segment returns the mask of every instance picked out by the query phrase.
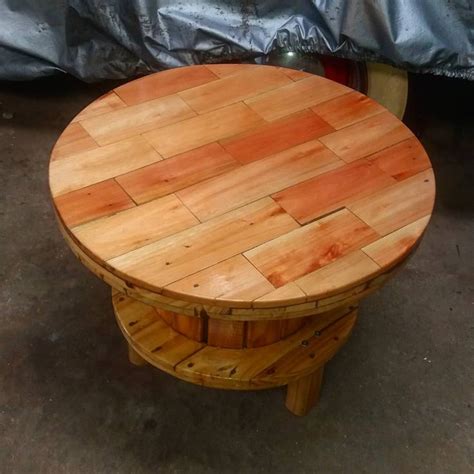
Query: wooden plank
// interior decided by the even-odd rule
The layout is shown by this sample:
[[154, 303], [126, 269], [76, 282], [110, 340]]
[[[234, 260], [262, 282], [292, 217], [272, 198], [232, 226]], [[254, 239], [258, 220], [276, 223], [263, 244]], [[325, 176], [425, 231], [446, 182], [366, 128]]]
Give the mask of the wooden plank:
[[410, 130], [394, 116], [388, 112], [383, 112], [350, 126], [320, 138], [320, 141], [345, 161], [351, 162], [367, 156], [409, 138], [413, 136]]
[[285, 74], [291, 79], [294, 81], [296, 81], [307, 78], [312, 76], [313, 74], [300, 70], [281, 67], [280, 70]]
[[333, 127], [338, 130], [361, 121], [377, 114], [385, 111], [384, 107], [368, 97], [357, 92], [352, 92], [312, 107], [312, 111], [322, 118]]
[[58, 196], [55, 200], [55, 206], [63, 221], [69, 227], [73, 227], [98, 218], [110, 215], [115, 213], [136, 206], [130, 198], [114, 180], [109, 180]]
[[381, 169], [392, 176], [399, 181], [403, 180], [420, 172], [431, 168], [431, 164], [425, 151], [419, 141], [414, 137], [385, 149], [368, 157], [368, 159], [372, 161]]
[[165, 126], [185, 119], [196, 115], [185, 102], [178, 95], [172, 95], [156, 99], [143, 103], [117, 110], [95, 117], [83, 119], [80, 123], [95, 140], [101, 146], [117, 142], [132, 137], [150, 130]]
[[78, 239], [88, 248], [92, 248], [103, 259], [110, 259], [139, 248], [193, 226], [200, 223], [173, 194], [118, 213], [114, 215], [96, 220], [79, 226], [72, 229], [74, 236]]
[[425, 216], [391, 233], [361, 249], [383, 268], [403, 259], [412, 249], [422, 234], [429, 222], [430, 216]]
[[144, 134], [147, 139], [162, 156], [169, 157], [239, 133], [252, 128], [261, 122], [261, 117], [240, 102], [187, 120], [183, 120], [176, 124], [167, 126]]
[[349, 202], [367, 196], [396, 182], [395, 180], [372, 163], [362, 159], [305, 181], [273, 195], [272, 198], [301, 224], [305, 224], [323, 215], [345, 206]]
[[269, 67], [247, 70], [242, 70], [241, 72], [225, 77], [214, 83], [204, 84], [200, 86], [191, 88], [178, 93], [178, 94], [192, 109], [200, 114], [212, 111], [257, 95], [270, 90], [278, 88], [287, 84], [292, 83], [290, 79], [277, 68]]
[[86, 119], [99, 116], [113, 111], [121, 109], [126, 107], [126, 104], [112, 91], [108, 93], [97, 99], [76, 115], [72, 121], [74, 123]]
[[303, 303], [305, 302], [307, 298], [305, 293], [293, 282], [289, 282], [289, 283], [278, 288], [256, 299], [251, 305], [256, 308], [274, 307], [277, 304], [282, 306]]
[[260, 347], [277, 342], [281, 339], [281, 326], [284, 321], [276, 320], [263, 320], [261, 321], [249, 321], [247, 324], [247, 330], [246, 347], [252, 348], [256, 347]]
[[379, 266], [363, 252], [360, 250], [355, 250], [318, 269], [296, 280], [296, 283], [305, 293], [314, 297], [332, 293], [352, 285], [357, 285], [371, 276], [380, 270]]
[[49, 172], [51, 193], [56, 196], [100, 182], [142, 167], [160, 160], [161, 158], [157, 153], [143, 138], [138, 136], [121, 142], [77, 154], [71, 159], [64, 159], [51, 162]]
[[56, 143], [52, 151], [51, 158], [52, 161], [68, 157], [77, 153], [93, 149], [98, 147], [97, 143], [90, 136], [79, 123], [71, 123], [62, 134]]
[[244, 101], [248, 106], [260, 115], [267, 120], [271, 121], [299, 111], [341, 95], [352, 91], [346, 87], [321, 77], [312, 75], [312, 76], [295, 82]]
[[330, 133], [334, 129], [312, 112], [308, 110], [306, 110], [272, 122], [264, 124], [249, 131], [244, 133], [221, 141], [222, 146], [235, 158], [240, 162], [246, 164], [270, 155], [290, 148], [297, 145]]
[[115, 311], [120, 314], [120, 320], [124, 330], [129, 337], [133, 337], [133, 336], [152, 324], [160, 320], [160, 318], [155, 310], [152, 306], [148, 306], [121, 293], [115, 293], [112, 298]]
[[435, 186], [433, 171], [429, 169], [367, 197], [349, 204], [348, 208], [355, 214], [377, 231], [381, 235], [386, 235], [431, 213], [434, 204]]
[[245, 70], [257, 69], [262, 66], [256, 64], [236, 63], [222, 63], [220, 64], [206, 64], [205, 67], [209, 69], [213, 73], [218, 76], [222, 78], [240, 73]]
[[284, 319], [280, 320], [281, 324], [280, 328], [281, 330], [281, 339], [285, 338], [293, 334], [300, 329], [306, 324], [308, 324], [312, 321], [311, 316], [307, 317], [295, 318], [288, 319]]
[[194, 66], [188, 67], [185, 74], [178, 68], [171, 69], [160, 72], [160, 74], [152, 74], [127, 83], [115, 89], [115, 93], [128, 105], [134, 105], [172, 94], [216, 80], [219, 78], [207, 68], [203, 66]]
[[197, 317], [189, 316], [175, 313], [172, 326], [174, 330], [187, 337], [195, 341], [199, 341], [200, 342], [204, 340], [204, 327], [203, 320]]
[[312, 272], [373, 241], [378, 238], [378, 234], [362, 221], [348, 211], [345, 209], [281, 236], [254, 248], [244, 254], [250, 261], [275, 287], [279, 287], [302, 276]]
[[177, 195], [192, 211], [200, 220], [204, 221], [280, 190], [304, 180], [325, 172], [343, 164], [333, 153], [329, 151], [316, 140], [314, 140], [252, 163], [214, 178], [179, 191]]
[[236, 349], [244, 347], [245, 326], [246, 322], [242, 321], [223, 320], [217, 319], [208, 319], [208, 326], [207, 343], [212, 346], [223, 348]]
[[296, 228], [299, 225], [268, 197], [215, 219], [179, 233], [116, 258], [108, 262], [117, 270], [133, 279], [146, 282], [150, 285], [162, 287], [238, 254], [272, 238]]
[[212, 143], [156, 163], [118, 177], [117, 181], [137, 203], [143, 203], [179, 190], [231, 170], [239, 166], [238, 162], [217, 143]]
[[219, 299], [248, 301], [250, 307], [250, 302], [254, 299], [275, 289], [242, 255], [237, 255], [185, 278], [177, 281], [167, 286], [164, 294], [179, 297], [180, 294], [191, 295], [208, 300], [214, 298]]

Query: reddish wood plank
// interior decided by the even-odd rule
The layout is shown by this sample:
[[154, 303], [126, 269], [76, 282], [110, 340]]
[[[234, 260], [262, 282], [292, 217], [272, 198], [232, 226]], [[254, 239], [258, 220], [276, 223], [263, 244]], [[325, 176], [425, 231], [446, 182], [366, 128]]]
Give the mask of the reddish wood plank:
[[244, 347], [245, 321], [230, 321], [219, 319], [208, 319], [208, 339], [207, 341], [209, 345], [224, 348], [236, 349]]
[[56, 160], [64, 158], [80, 152], [90, 150], [98, 147], [97, 143], [90, 136], [79, 123], [71, 123], [62, 134], [56, 143], [52, 151], [51, 160]]
[[262, 273], [275, 287], [279, 287], [302, 276], [312, 272], [377, 239], [379, 235], [366, 224], [347, 210], [344, 209], [313, 223], [292, 231], [280, 237], [259, 246], [249, 251], [244, 254]]
[[152, 74], [127, 83], [115, 89], [115, 93], [128, 105], [134, 105], [154, 99], [172, 94], [216, 80], [219, 78], [206, 67], [197, 65], [197, 66], [188, 67], [185, 75], [179, 68], [169, 69], [158, 74]]
[[95, 219], [113, 214], [119, 211], [134, 207], [134, 203], [118, 184], [112, 179], [72, 192], [58, 196], [55, 200], [55, 206], [64, 223], [69, 227], [73, 227], [78, 225]]
[[78, 115], [76, 115], [72, 121], [72, 123], [89, 118], [96, 117], [116, 110], [125, 108], [126, 104], [112, 91], [108, 93], [97, 99], [80, 112]]
[[247, 331], [246, 346], [250, 348], [264, 346], [278, 341], [281, 339], [282, 325], [282, 321], [278, 320], [265, 320], [261, 321], [249, 321], [247, 324]]
[[368, 159], [372, 161], [381, 169], [395, 178], [396, 180], [400, 181], [416, 174], [421, 171], [431, 168], [431, 164], [425, 151], [417, 139], [414, 137], [385, 149], [368, 157]]
[[320, 138], [320, 141], [345, 161], [351, 162], [367, 156], [413, 136], [409, 129], [393, 115], [388, 112], [383, 112], [350, 126]]
[[179, 190], [238, 167], [239, 163], [217, 143], [213, 143], [184, 153], [129, 173], [117, 177], [117, 181], [137, 203], [143, 203]]
[[175, 314], [174, 317], [172, 327], [178, 332], [195, 341], [202, 342], [204, 339], [203, 329], [204, 330], [203, 320], [199, 318], [180, 314]]
[[346, 205], [347, 203], [371, 194], [395, 183], [394, 179], [366, 160], [362, 159], [298, 184], [272, 196], [275, 201], [280, 205], [300, 223], [303, 224]]
[[334, 129], [312, 112], [308, 110], [306, 110], [267, 124], [266, 124], [234, 137], [221, 141], [222, 146], [234, 157], [243, 164], [258, 160], [269, 155], [285, 150], [294, 146], [319, 137], [332, 132]]

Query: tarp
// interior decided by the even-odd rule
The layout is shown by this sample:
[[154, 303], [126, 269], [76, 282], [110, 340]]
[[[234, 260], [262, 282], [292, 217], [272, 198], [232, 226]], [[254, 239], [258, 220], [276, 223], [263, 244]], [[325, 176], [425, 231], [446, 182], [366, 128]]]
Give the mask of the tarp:
[[264, 55], [278, 47], [300, 52], [331, 54], [352, 59], [385, 62], [408, 70], [474, 79], [474, 0], [257, 0], [253, 1], [221, 0], [0, 0], [0, 79], [23, 80], [63, 71], [87, 81], [125, 78], [166, 68], [192, 64], [254, 58]]

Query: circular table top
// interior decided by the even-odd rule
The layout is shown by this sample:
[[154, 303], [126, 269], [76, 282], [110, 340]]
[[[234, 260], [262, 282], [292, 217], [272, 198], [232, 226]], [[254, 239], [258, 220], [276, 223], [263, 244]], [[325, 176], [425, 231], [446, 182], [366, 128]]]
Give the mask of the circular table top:
[[371, 280], [406, 258], [422, 234], [432, 213], [435, 185], [431, 164], [421, 144], [404, 124], [370, 98], [329, 80], [298, 71], [270, 66], [220, 64], [179, 68], [158, 73], [124, 84], [90, 104], [68, 125], [53, 149], [50, 165], [50, 185], [55, 208], [65, 232], [97, 265], [150, 291], [179, 300], [234, 307], [278, 307], [321, 299]]

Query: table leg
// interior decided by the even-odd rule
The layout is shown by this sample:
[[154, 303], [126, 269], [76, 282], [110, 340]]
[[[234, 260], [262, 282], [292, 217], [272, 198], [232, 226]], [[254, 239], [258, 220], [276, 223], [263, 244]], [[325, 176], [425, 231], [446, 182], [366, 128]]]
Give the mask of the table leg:
[[309, 375], [296, 380], [288, 384], [285, 404], [289, 411], [296, 415], [301, 416], [306, 415], [316, 403], [318, 401], [321, 387], [324, 369], [324, 365], [316, 371]]
[[142, 366], [147, 364], [147, 361], [140, 356], [130, 344], [128, 344], [128, 355], [130, 363], [137, 366]]

